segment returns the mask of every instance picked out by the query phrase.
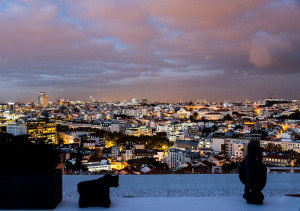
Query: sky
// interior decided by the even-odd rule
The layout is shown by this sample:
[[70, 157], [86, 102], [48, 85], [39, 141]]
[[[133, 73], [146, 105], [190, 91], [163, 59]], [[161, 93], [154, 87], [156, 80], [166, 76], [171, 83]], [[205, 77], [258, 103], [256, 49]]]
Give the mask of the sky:
[[87, 100], [91, 96], [100, 101], [122, 100], [131, 98], [146, 99], [159, 101], [208, 99], [206, 100], [219, 100], [261, 99], [265, 97], [299, 98], [300, 82], [300, 0], [223, 0], [94, 0], [75, 1], [71, 0], [0, 0], [0, 101], [9, 100], [37, 101], [37, 92], [46, 91], [50, 99], [65, 98]]

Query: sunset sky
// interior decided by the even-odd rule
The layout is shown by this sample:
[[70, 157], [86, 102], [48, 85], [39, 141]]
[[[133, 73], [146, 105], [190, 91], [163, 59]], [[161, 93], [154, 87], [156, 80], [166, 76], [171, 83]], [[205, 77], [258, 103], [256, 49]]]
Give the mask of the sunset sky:
[[90, 95], [101, 101], [135, 98], [161, 101], [174, 100], [194, 100], [198, 99], [217, 100], [260, 99], [264, 97], [299, 98], [300, 84], [300, 1], [285, 0], [281, 1], [263, 0], [201, 0], [79, 0], [0, 0], [0, 101], [11, 100], [36, 100], [38, 91], [47, 91], [49, 99], [66, 98], [87, 100]]

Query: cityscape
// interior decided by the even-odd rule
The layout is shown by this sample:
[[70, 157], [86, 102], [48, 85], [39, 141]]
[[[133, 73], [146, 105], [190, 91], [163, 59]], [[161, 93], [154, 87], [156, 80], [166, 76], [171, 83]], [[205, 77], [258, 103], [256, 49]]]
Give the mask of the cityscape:
[[300, 0], [292, 0], [88, 0], [81, 1], [65, 0], [0, 0], [0, 209], [21, 210], [42, 209], [75, 210], [92, 207], [108, 207], [112, 210], [214, 210], [300, 210], [300, 85]]
[[270, 167], [300, 167], [300, 126], [299, 113], [300, 100], [266, 98], [256, 101], [245, 100], [240, 101], [209, 102], [204, 99], [200, 99], [194, 102], [150, 102], [146, 99], [131, 99], [120, 102], [99, 102], [91, 96], [88, 102], [60, 99], [50, 101], [46, 92], [40, 92], [37, 96], [37, 101], [31, 103], [9, 102], [0, 104], [0, 116], [1, 132], [11, 134], [15, 136], [27, 135], [30, 142], [37, 143], [42, 142], [55, 145], [60, 150], [62, 161], [60, 166], [65, 174], [103, 174], [107, 173], [130, 174], [199, 174], [222, 173], [237, 173], [239, 163], [246, 158], [248, 144], [252, 141], [258, 141], [263, 152], [263, 163]]

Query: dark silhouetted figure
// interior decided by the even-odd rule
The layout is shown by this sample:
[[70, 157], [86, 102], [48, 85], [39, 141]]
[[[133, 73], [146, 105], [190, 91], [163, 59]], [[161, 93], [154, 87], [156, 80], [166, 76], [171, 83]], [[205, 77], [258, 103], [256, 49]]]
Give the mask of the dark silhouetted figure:
[[98, 179], [94, 180], [86, 181], [78, 183], [77, 187], [80, 196], [79, 199], [79, 207], [83, 208], [86, 207], [97, 207], [99, 206], [108, 208], [109, 207], [111, 203], [109, 189], [110, 191], [110, 187], [118, 187], [119, 185], [119, 176], [111, 176], [109, 173]]
[[255, 141], [248, 143], [248, 151], [247, 155], [244, 160], [240, 163], [239, 170], [239, 177], [241, 181], [245, 186], [245, 193], [243, 194], [243, 198], [245, 198], [249, 204], [263, 204], [264, 196], [262, 192], [261, 192], [265, 186], [267, 177], [267, 171], [265, 166], [262, 162], [262, 153], [260, 149], [259, 143]]

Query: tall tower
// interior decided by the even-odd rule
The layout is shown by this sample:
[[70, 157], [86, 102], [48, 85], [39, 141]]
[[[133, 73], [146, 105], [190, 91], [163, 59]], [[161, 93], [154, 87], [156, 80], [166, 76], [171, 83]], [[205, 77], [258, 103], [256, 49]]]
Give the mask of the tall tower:
[[41, 107], [47, 107], [48, 105], [48, 96], [46, 92], [42, 92], [38, 93], [38, 102]]

